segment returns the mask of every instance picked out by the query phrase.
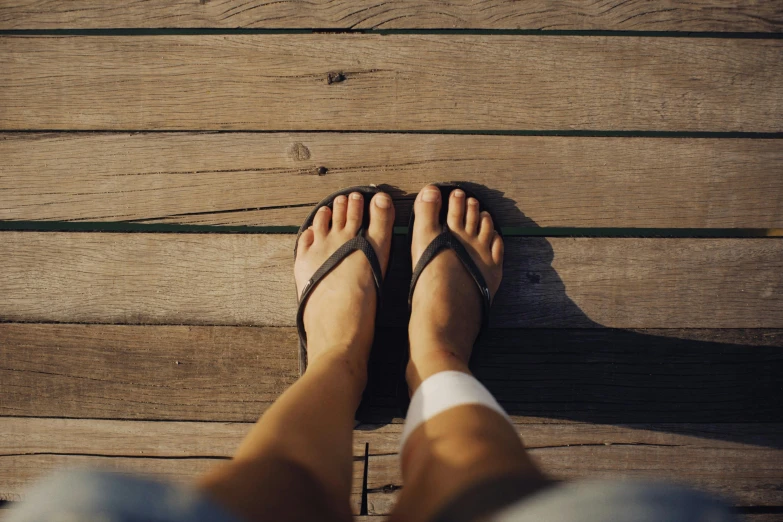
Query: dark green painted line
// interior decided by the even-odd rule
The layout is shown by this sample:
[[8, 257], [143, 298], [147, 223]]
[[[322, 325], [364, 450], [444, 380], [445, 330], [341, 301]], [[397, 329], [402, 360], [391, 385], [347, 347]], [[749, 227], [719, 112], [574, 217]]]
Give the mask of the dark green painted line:
[[[296, 234], [299, 226], [198, 225], [119, 222], [26, 221], [0, 221], [0, 231], [73, 232], [97, 232], [112, 233], [116, 232], [137, 233], [189, 233], [246, 234]], [[783, 229], [751, 228], [639, 228], [575, 227], [502, 227], [501, 232], [508, 237], [619, 237], [724, 238], [766, 237], [783, 237]], [[394, 228], [394, 234], [405, 235], [408, 227], [399, 226]]]
[[253, 28], [156, 28], [64, 29], [22, 29], [0, 30], [0, 36], [172, 36], [213, 35], [285, 35], [308, 34], [342, 34], [395, 35], [473, 35], [496, 36], [586, 36], [631, 37], [697, 38], [742, 39], [783, 39], [783, 32], [728, 32], [706, 31], [641, 31], [619, 30], [557, 30], [523, 29], [367, 29], [330, 28], [279, 28], [275, 29]]
[[187, 133], [202, 134], [335, 134], [378, 134], [457, 135], [514, 136], [573, 137], [606, 138], [628, 138], [705, 139], [783, 139], [783, 131], [767, 132], [737, 131], [661, 131], [639, 130], [467, 130], [442, 129], [422, 130], [300, 130], [281, 129], [261, 130], [222, 129], [174, 130], [165, 129], [161, 130], [120, 129], [105, 130], [45, 129], [7, 129], [0, 132], [0, 137], [4, 134], [52, 134], [56, 133], [79, 134], [158, 134], [162, 133], [181, 134]]

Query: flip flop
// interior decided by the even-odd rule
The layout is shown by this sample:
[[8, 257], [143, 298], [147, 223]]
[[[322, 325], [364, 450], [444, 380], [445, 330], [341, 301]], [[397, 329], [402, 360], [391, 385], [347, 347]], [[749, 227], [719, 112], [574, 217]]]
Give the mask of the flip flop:
[[[412, 303], [413, 295], [418, 279], [425, 268], [435, 257], [441, 251], [447, 249], [453, 250], [475, 282], [482, 297], [482, 324], [479, 335], [485, 332], [489, 325], [489, 314], [492, 296], [484, 277], [459, 239], [445, 226], [448, 207], [449, 196], [453, 190], [459, 189], [466, 193], [466, 199], [471, 197], [479, 201], [481, 210], [489, 213], [497, 232], [501, 234], [496, 218], [492, 213], [470, 189], [466, 188], [465, 184], [458, 182], [432, 184], [441, 191], [442, 203], [439, 217], [439, 221], [443, 226], [443, 232], [433, 239], [424, 251], [413, 270], [410, 286], [408, 299], [409, 313]], [[412, 246], [415, 213], [411, 212], [408, 228], [408, 244]]]
[[342, 195], [348, 195], [353, 192], [358, 192], [364, 195], [364, 210], [362, 224], [356, 235], [341, 246], [319, 267], [304, 286], [298, 299], [298, 307], [296, 319], [296, 324], [299, 337], [299, 368], [300, 376], [305, 372], [308, 364], [307, 349], [307, 340], [303, 321], [304, 311], [309, 297], [314, 289], [319, 283], [325, 277], [347, 257], [355, 251], [362, 251], [368, 259], [373, 274], [376, 290], [377, 306], [376, 311], [380, 308], [383, 282], [383, 273], [375, 250], [365, 237], [369, 223], [370, 215], [369, 205], [373, 196], [382, 191], [378, 188], [373, 186], [356, 186], [337, 191], [319, 202], [305, 220], [298, 232], [294, 249], [294, 259], [296, 260], [298, 240], [302, 233], [312, 225], [315, 216], [320, 208], [327, 206], [331, 209], [336, 198]]
[[[466, 249], [460, 241], [445, 224], [447, 215], [449, 196], [453, 190], [459, 189], [466, 193], [466, 198], [473, 197], [479, 201], [481, 210], [489, 213], [497, 232], [501, 234], [498, 222], [493, 214], [465, 183], [455, 182], [432, 184], [440, 190], [442, 203], [439, 217], [439, 221], [443, 227], [443, 232], [433, 239], [424, 251], [413, 270], [409, 289], [408, 300], [409, 316], [411, 311], [412, 301], [418, 278], [431, 261], [442, 251], [448, 249], [453, 251], [471, 276], [476, 284], [482, 299], [482, 313], [481, 326], [477, 340], [485, 334], [489, 326], [489, 320], [492, 297], [488, 286], [484, 277]], [[412, 211], [410, 217], [408, 228], [408, 240], [409, 252], [413, 239], [413, 231], [416, 213]], [[405, 383], [401, 397], [401, 406], [404, 414], [410, 399], [407, 392], [407, 383]], [[475, 349], [471, 355], [471, 364], [475, 353]], [[404, 363], [407, 367], [407, 354]]]

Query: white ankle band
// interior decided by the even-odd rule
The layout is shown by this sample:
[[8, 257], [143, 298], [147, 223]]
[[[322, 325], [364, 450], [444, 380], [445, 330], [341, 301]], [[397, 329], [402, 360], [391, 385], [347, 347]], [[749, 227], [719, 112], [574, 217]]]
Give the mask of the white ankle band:
[[484, 406], [498, 412], [511, 422], [507, 414], [487, 389], [473, 376], [465, 373], [454, 371], [445, 371], [433, 375], [423, 381], [411, 399], [401, 439], [400, 449], [401, 453], [408, 438], [413, 431], [423, 423], [442, 412], [461, 405], [476, 404]]

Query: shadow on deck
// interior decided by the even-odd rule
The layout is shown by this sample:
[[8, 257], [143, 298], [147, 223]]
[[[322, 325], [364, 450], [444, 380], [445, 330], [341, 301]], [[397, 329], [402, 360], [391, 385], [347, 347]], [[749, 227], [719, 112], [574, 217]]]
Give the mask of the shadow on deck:
[[[529, 278], [531, 287], [541, 280], [556, 281], [561, 298], [542, 303], [533, 291], [514, 296], [521, 310], [535, 310], [535, 315], [567, 317], [574, 328], [493, 329], [479, 341], [473, 370], [512, 415], [618, 425], [643, 422], [648, 429], [775, 448], [783, 448], [783, 440], [764, 429], [746, 425], [739, 431], [728, 424], [780, 422], [783, 403], [779, 378], [783, 371], [780, 333], [757, 329], [703, 330], [699, 329], [627, 330], [608, 328], [591, 320], [567, 295], [566, 288], [551, 264], [554, 254], [547, 238], [530, 238], [549, 252], [547, 266], [538, 265]], [[407, 333], [399, 328], [382, 328], [373, 351], [365, 420], [382, 424], [403, 417], [400, 396], [408, 392], [398, 378], [402, 370]], [[538, 226], [501, 192], [474, 185], [474, 192], [497, 208], [516, 210], [515, 221], [531, 228]], [[388, 284], [383, 307], [393, 313], [406, 310], [407, 288], [405, 279]], [[395, 246], [400, 256], [405, 256], [403, 240]], [[556, 310], [541, 310], [542, 306], [558, 306]], [[383, 187], [398, 196], [393, 187]]]

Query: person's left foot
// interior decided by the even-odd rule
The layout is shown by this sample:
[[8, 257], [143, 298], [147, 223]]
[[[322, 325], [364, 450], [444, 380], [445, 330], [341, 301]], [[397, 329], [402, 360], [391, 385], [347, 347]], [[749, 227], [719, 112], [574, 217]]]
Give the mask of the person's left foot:
[[[305, 307], [304, 322], [307, 338], [308, 359], [310, 364], [330, 349], [349, 349], [366, 364], [374, 331], [376, 312], [376, 290], [370, 264], [363, 252], [357, 251], [345, 258], [335, 269], [325, 276], [312, 292]], [[312, 226], [299, 237], [294, 269], [297, 291], [300, 296], [303, 287], [321, 265], [339, 248], [347, 241], [356, 235], [362, 224], [364, 208], [362, 193], [355, 192], [347, 196], [338, 196], [334, 201], [332, 211], [327, 207], [320, 208], [315, 217]], [[372, 199], [370, 206], [370, 219], [365, 238], [374, 248], [385, 276], [388, 264], [395, 212], [390, 195], [378, 192]]]

